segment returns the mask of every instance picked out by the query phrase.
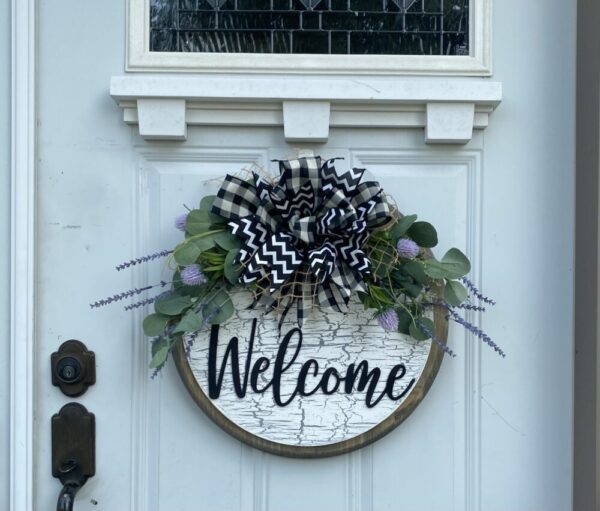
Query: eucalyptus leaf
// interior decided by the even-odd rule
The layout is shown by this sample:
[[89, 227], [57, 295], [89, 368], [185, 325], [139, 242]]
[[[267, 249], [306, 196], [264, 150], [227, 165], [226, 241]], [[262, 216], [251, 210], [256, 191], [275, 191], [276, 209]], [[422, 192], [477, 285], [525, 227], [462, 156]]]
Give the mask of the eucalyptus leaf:
[[415, 319], [415, 321], [410, 324], [409, 331], [410, 335], [415, 339], [419, 341], [430, 339], [431, 335], [427, 331], [431, 332], [435, 332], [435, 326], [432, 320], [428, 318], [424, 317], [420, 317]]
[[225, 250], [230, 250], [243, 247], [242, 241], [237, 237], [228, 231], [224, 231], [215, 234], [214, 239], [219, 246]]
[[468, 295], [467, 291], [463, 285], [459, 282], [454, 280], [448, 280], [444, 288], [444, 299], [448, 304], [453, 306], [457, 306], [461, 304], [466, 300]]
[[435, 279], [457, 279], [465, 275], [470, 271], [471, 267], [469, 260], [460, 250], [453, 248], [448, 251], [444, 256], [441, 261], [431, 259], [424, 261], [424, 270], [427, 275]]
[[418, 298], [421, 293], [423, 287], [419, 284], [409, 283], [407, 282], [402, 285], [403, 290], [405, 294], [413, 298]]
[[190, 243], [192, 243], [202, 252], [209, 250], [215, 246], [216, 236], [221, 233], [212, 233], [210, 234], [201, 236], [201, 237], [191, 240]]
[[214, 202], [217, 197], [216, 195], [206, 195], [201, 199], [199, 207], [200, 210], [208, 212], [211, 212]]
[[221, 288], [219, 291], [211, 295], [210, 299], [207, 301], [203, 311], [203, 315], [205, 319], [210, 318], [210, 324], [222, 324], [233, 315], [234, 309], [233, 303], [227, 292]]
[[197, 313], [190, 309], [186, 313], [178, 324], [173, 332], [174, 334], [179, 333], [190, 332], [194, 332], [200, 329], [203, 325], [203, 320]]
[[450, 278], [447, 267], [442, 263], [434, 259], [429, 259], [423, 262], [423, 266], [424, 272], [430, 277], [434, 279], [439, 279]]
[[177, 290], [183, 287], [183, 284], [181, 280], [180, 270], [176, 270], [173, 275], [172, 280], [173, 287]]
[[423, 285], [427, 283], [427, 275], [425, 271], [424, 263], [420, 261], [414, 260], [406, 263], [402, 266], [403, 271], [410, 275], [419, 283]]
[[234, 261], [238, 255], [241, 249], [237, 248], [231, 250], [228, 252], [224, 262], [224, 273], [225, 277], [230, 284], [235, 285], [238, 283], [241, 274], [244, 268], [241, 264], [234, 264]]
[[412, 318], [408, 312], [403, 309], [399, 309], [397, 312], [398, 316], [398, 330], [399, 332], [407, 335], [410, 334], [409, 328], [412, 323]]
[[202, 250], [200, 248], [193, 240], [187, 240], [176, 247], [173, 254], [175, 260], [178, 265], [184, 266], [194, 264], [197, 260]]
[[168, 348], [169, 344], [169, 342], [167, 338], [163, 337], [158, 338], [151, 341], [151, 356], [153, 357], [161, 348], [165, 346]]
[[162, 367], [165, 363], [167, 359], [169, 351], [168, 346], [161, 346], [155, 353], [152, 358], [149, 367], [154, 369], [158, 369]]
[[441, 262], [448, 270], [448, 278], [455, 279], [459, 278], [470, 272], [471, 266], [469, 259], [457, 248], [452, 248], [443, 256]]
[[205, 233], [209, 231], [213, 222], [209, 212], [201, 210], [192, 210], [187, 217], [186, 228], [186, 232], [192, 235], [197, 235]]
[[171, 319], [171, 317], [158, 313], [154, 313], [147, 316], [143, 321], [143, 330], [145, 335], [149, 337], [153, 337], [161, 335], [164, 331], [168, 323]]
[[413, 223], [417, 220], [417, 215], [407, 215], [409, 216], [404, 216], [398, 220], [390, 230], [390, 235], [392, 239], [397, 240], [404, 236]]
[[155, 309], [157, 313], [169, 316], [178, 316], [184, 311], [192, 305], [192, 299], [188, 296], [184, 296], [174, 293], [164, 298], [160, 299], [155, 302]]
[[369, 294], [361, 291], [357, 292], [359, 298], [363, 305], [365, 310], [372, 308], [376, 308], [376, 304]]
[[389, 305], [393, 305], [394, 303], [393, 299], [389, 295], [383, 288], [373, 285], [369, 285], [369, 292], [372, 298], [376, 302], [380, 304]]
[[226, 220], [218, 215], [212, 213], [212, 207], [217, 196], [215, 195], [207, 195], [209, 196], [204, 196], [201, 200], [199, 208], [203, 211], [207, 212], [212, 225], [217, 225], [226, 224]]
[[421, 247], [430, 248], [435, 247], [438, 242], [437, 232], [433, 226], [427, 222], [419, 221], [414, 223], [413, 223], [407, 231], [407, 235]]

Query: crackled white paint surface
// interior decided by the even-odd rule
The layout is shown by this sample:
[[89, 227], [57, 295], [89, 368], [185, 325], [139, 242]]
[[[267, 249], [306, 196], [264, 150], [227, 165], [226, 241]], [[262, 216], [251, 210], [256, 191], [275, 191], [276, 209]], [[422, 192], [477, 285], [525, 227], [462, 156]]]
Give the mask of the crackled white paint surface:
[[[365, 405], [365, 391], [346, 394], [342, 388], [328, 397], [320, 391], [308, 397], [297, 396], [285, 407], [276, 406], [271, 389], [261, 394], [254, 393], [249, 385], [245, 398], [238, 398], [233, 387], [229, 364], [224, 378], [220, 397], [211, 401], [224, 415], [245, 430], [264, 439], [284, 444], [300, 446], [318, 446], [344, 441], [368, 431], [391, 415], [409, 395], [414, 387], [400, 400], [394, 402], [386, 395], [373, 409]], [[291, 395], [295, 388], [298, 372], [305, 361], [311, 358], [318, 360], [320, 376], [329, 367], [335, 367], [343, 377], [349, 364], [367, 360], [370, 368], [379, 367], [383, 373], [377, 388], [376, 397], [383, 390], [387, 376], [394, 366], [403, 363], [406, 367], [405, 377], [395, 383], [394, 392], [399, 395], [413, 378], [417, 381], [423, 371], [431, 345], [430, 341], [418, 342], [405, 335], [384, 332], [372, 316], [372, 312], [364, 312], [361, 304], [357, 303], [349, 309], [353, 312], [346, 314], [315, 310], [304, 323], [302, 348], [296, 360], [282, 376], [282, 400]], [[264, 355], [273, 363], [280, 343], [276, 317], [263, 316], [238, 304], [236, 315], [220, 328], [217, 361], [217, 372], [228, 342], [234, 335], [239, 338], [241, 369], [247, 356], [252, 319], [258, 318], [252, 361]], [[189, 358], [193, 374], [203, 390], [208, 396], [208, 339], [200, 338], [194, 344]], [[269, 369], [261, 375], [261, 388], [272, 376], [272, 363]], [[297, 336], [293, 336], [286, 360], [290, 360], [297, 344]], [[282, 329], [282, 336], [295, 326], [294, 319], [286, 321]], [[318, 380], [308, 376], [306, 388], [313, 389]]]

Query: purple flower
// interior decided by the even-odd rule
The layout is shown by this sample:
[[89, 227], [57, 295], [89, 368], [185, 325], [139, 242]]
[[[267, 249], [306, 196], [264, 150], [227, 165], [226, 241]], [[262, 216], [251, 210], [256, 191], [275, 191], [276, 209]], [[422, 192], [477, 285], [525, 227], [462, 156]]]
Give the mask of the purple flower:
[[116, 266], [117, 271], [120, 271], [131, 266], [134, 266], [138, 264], [143, 263], [157, 259], [169, 255], [174, 251], [171, 250], [163, 250], [158, 252], [130, 260], [122, 263]]
[[456, 357], [456, 355], [451, 348], [448, 347], [446, 343], [442, 342], [435, 334], [435, 333], [428, 328], [427, 325], [418, 319], [417, 318], [417, 323], [420, 329], [424, 331], [441, 350], [448, 355], [454, 358]]
[[[92, 308], [96, 308], [100, 307], [138, 295], [148, 290], [158, 287], [164, 287], [169, 283], [161, 280], [160, 284], [152, 285], [147, 286], [142, 288], [135, 288], [106, 298], [95, 302], [89, 305]], [[146, 302], [144, 299], [136, 304], [132, 304], [131, 308], [137, 308], [138, 306], [142, 306], [146, 304], [141, 302]], [[125, 310], [129, 310], [127, 306]]]
[[175, 219], [174, 224], [177, 229], [185, 233], [188, 214], [187, 212], [178, 215]]
[[107, 299], [100, 300], [90, 304], [90, 308], [98, 308], [109, 304], [118, 301], [138, 295], [148, 290], [153, 288], [155, 286], [148, 286], [141, 288], [136, 288], [105, 298]]
[[196, 286], [204, 284], [207, 280], [200, 267], [198, 264], [193, 264], [191, 265], [185, 266], [181, 273], [181, 279], [184, 284], [190, 286]]
[[506, 355], [502, 349], [493, 341], [489, 335], [475, 325], [468, 321], [451, 309], [448, 309], [449, 313], [446, 317], [446, 319], [451, 319], [462, 326], [468, 331], [480, 339], [487, 344], [502, 357], [506, 357]]
[[392, 332], [398, 331], [398, 315], [394, 309], [388, 309], [377, 315], [377, 317], [379, 324], [385, 331]]
[[398, 253], [400, 257], [408, 259], [412, 259], [416, 257], [419, 253], [419, 246], [412, 240], [407, 238], [403, 238], [398, 241], [396, 248]]
[[461, 280], [472, 294], [479, 300], [487, 304], [492, 305], [497, 305], [495, 301], [483, 295], [468, 278], [462, 276]]

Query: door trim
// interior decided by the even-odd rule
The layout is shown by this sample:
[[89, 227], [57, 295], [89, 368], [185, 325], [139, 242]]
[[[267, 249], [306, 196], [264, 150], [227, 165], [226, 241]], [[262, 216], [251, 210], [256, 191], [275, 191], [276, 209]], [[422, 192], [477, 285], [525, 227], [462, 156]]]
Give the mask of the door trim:
[[35, 198], [35, 126], [36, 85], [35, 81], [36, 53], [36, 0], [11, 0], [11, 44], [11, 213], [10, 352], [10, 470], [9, 495], [10, 509], [14, 511], [31, 511], [33, 507], [33, 476], [34, 462], [33, 429], [34, 407], [34, 340], [35, 336], [34, 319], [35, 298], [34, 293], [35, 248], [34, 242]]
[[243, 73], [258, 73], [271, 74], [275, 73], [332, 75], [421, 75], [456, 76], [490, 76], [492, 72], [492, 0], [470, 0], [470, 35], [471, 47], [469, 56], [393, 55], [341, 55], [218, 53], [153, 52], [149, 50], [150, 1], [146, 0], [127, 0], [127, 40], [126, 71], [132, 72]]

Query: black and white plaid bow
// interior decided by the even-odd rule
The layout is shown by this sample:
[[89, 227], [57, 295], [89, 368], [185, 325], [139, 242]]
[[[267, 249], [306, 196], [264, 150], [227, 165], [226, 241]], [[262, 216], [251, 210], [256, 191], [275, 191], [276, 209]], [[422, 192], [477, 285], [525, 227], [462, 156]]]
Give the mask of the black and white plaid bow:
[[246, 181], [234, 176], [227, 175], [214, 202], [212, 212], [228, 220], [232, 233], [245, 241], [236, 263], [245, 265], [239, 282], [246, 286], [256, 282], [258, 290], [257, 301], [270, 310], [279, 306], [282, 310], [282, 320], [293, 305], [297, 305], [297, 321], [302, 324], [306, 311], [315, 305], [341, 310], [355, 290], [365, 290], [364, 279], [371, 273], [371, 264], [363, 248], [370, 231], [387, 223], [390, 218], [390, 207], [378, 183], [373, 181], [361, 182], [365, 169], [355, 169], [339, 174], [335, 168], [333, 159], [322, 162], [321, 157], [308, 157], [279, 161], [280, 178], [273, 184], [253, 173], [253, 179]]

